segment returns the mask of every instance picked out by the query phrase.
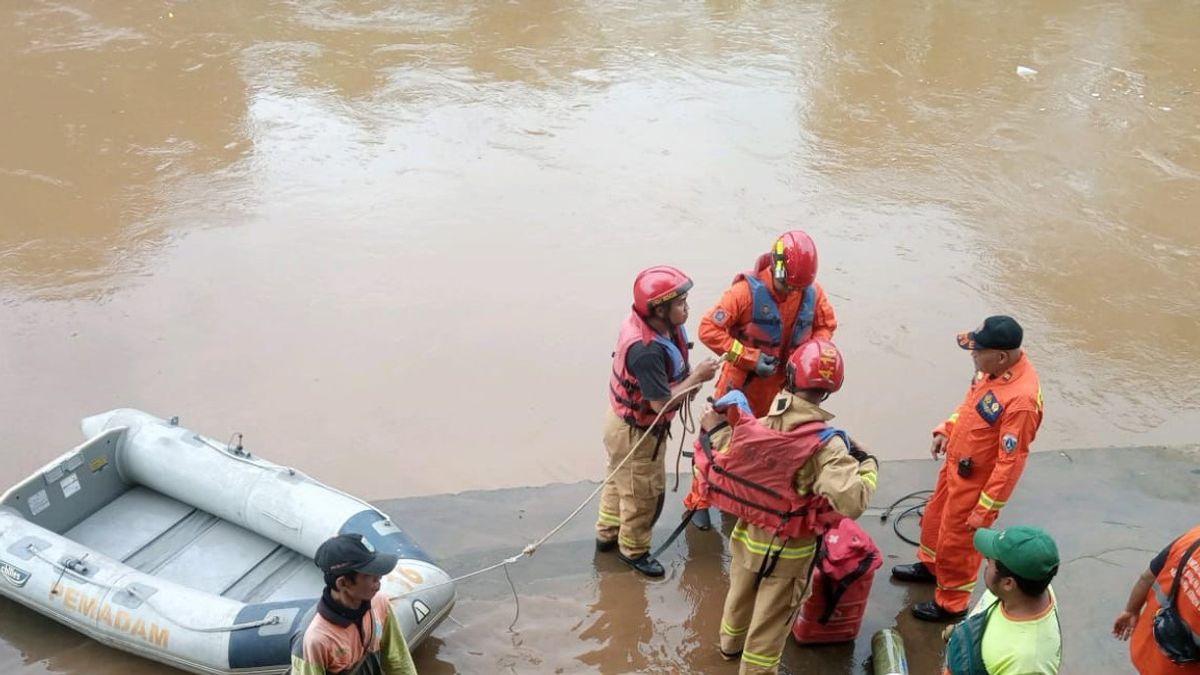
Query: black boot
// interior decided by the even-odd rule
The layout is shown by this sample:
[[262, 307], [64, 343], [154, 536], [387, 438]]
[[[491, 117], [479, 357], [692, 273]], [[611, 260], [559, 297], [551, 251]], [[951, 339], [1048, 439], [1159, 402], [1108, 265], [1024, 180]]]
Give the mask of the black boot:
[[712, 529], [712, 524], [710, 514], [708, 508], [703, 508], [695, 511], [692, 516], [691, 522], [698, 530], [705, 531]]
[[647, 552], [635, 558], [629, 558], [622, 553], [618, 553], [619, 559], [629, 565], [639, 572], [648, 577], [655, 578], [664, 576], [665, 571], [661, 563], [654, 558]]
[[596, 538], [596, 552], [609, 552], [614, 550], [617, 546], [617, 539], [607, 540]]
[[936, 576], [921, 562], [916, 562], [911, 564], [894, 566], [891, 572], [891, 576], [898, 581], [918, 583], [936, 583]]
[[966, 616], [966, 611], [958, 612], [951, 612], [938, 605], [933, 600], [916, 604], [911, 609], [912, 615], [919, 620], [933, 622], [951, 622], [959, 620]]

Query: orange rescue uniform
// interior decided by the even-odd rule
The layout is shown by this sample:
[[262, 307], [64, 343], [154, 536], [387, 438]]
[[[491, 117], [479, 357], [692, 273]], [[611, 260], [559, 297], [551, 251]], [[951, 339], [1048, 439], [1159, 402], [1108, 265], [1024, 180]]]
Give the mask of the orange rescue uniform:
[[[1154, 638], [1152, 631], [1153, 618], [1166, 601], [1166, 597], [1171, 591], [1182, 556], [1193, 543], [1200, 539], [1200, 527], [1196, 527], [1182, 536], [1171, 545], [1164, 565], [1157, 575], [1153, 586], [1135, 626], [1130, 643], [1131, 661], [1141, 675], [1200, 675], [1200, 663], [1181, 665], [1175, 664], [1162, 652]], [[1200, 549], [1189, 560], [1184, 568], [1176, 601], [1176, 608], [1184, 622], [1194, 635], [1200, 635]]]
[[[770, 266], [754, 273], [769, 288], [782, 320], [781, 335], [784, 344], [779, 348], [777, 372], [767, 377], [759, 377], [753, 373], [762, 349], [742, 343], [733, 336], [737, 329], [752, 323], [753, 299], [749, 282], [739, 278], [723, 293], [717, 304], [706, 313], [700, 322], [699, 335], [702, 342], [719, 356], [736, 354], [736, 361], [724, 361], [712, 397], [719, 398], [732, 389], [740, 389], [748, 400], [755, 418], [766, 416], [775, 397], [784, 386], [786, 375], [785, 365], [790, 354], [790, 345], [786, 344], [791, 335], [805, 294], [798, 290], [783, 296], [776, 291]], [[837, 321], [833, 308], [821, 286], [815, 282], [816, 299], [811, 338], [830, 340], [837, 327]], [[709, 504], [697, 495], [694, 480], [692, 489], [684, 500], [685, 509], [707, 509]]]
[[[707, 312], [700, 322], [699, 339], [717, 355], [737, 354], [736, 360], [724, 363], [714, 391], [714, 399], [722, 396], [732, 388], [742, 389], [756, 418], [766, 415], [774, 398], [783, 386], [785, 377], [784, 365], [790, 354], [790, 344], [781, 346], [778, 360], [779, 366], [775, 373], [767, 377], [753, 375], [761, 350], [748, 344], [742, 345], [733, 335], [735, 327], [743, 327], [751, 323], [753, 311], [752, 294], [749, 284], [741, 278], [725, 291], [716, 305]], [[769, 288], [783, 322], [781, 334], [785, 343], [790, 336], [803, 300], [803, 292], [797, 291], [782, 296], [775, 290], [770, 267], [754, 273]], [[816, 293], [816, 303], [811, 338], [831, 340], [837, 326], [837, 320], [833, 308], [821, 286], [814, 282]]]
[[[944, 610], [960, 613], [967, 610], [982, 558], [973, 545], [974, 529], [991, 526], [1010, 497], [1025, 466], [1030, 446], [1042, 421], [1043, 407], [1038, 376], [1027, 355], [1023, 354], [1011, 369], [996, 377], [977, 373], [963, 402], [952, 416], [935, 429], [934, 434], [948, 437], [946, 457], [940, 471], [934, 494], [924, 512], [918, 557], [937, 578], [935, 600]], [[969, 475], [964, 476], [959, 463], [970, 460]]]

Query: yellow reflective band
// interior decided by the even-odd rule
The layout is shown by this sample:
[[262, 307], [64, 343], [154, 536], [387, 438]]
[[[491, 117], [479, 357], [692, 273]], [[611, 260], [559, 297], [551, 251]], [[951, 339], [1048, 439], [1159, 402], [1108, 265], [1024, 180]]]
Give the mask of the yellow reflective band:
[[781, 660], [781, 655], [771, 656], [759, 654], [748, 651], [743, 651], [742, 656], [742, 660], [756, 666], [764, 668], [772, 668], [778, 666]]
[[721, 632], [731, 636], [738, 636], [744, 634], [748, 631], [748, 626], [740, 629], [732, 627], [723, 620], [721, 622]]
[[947, 420], [947, 422], [951, 423], [955, 423], [958, 421], [959, 417], [959, 413], [955, 411]]
[[729, 360], [735, 361], [741, 358], [744, 350], [744, 345], [740, 341], [735, 339], [728, 352], [732, 358]]
[[643, 540], [637, 540], [624, 536], [619, 536], [618, 539], [619, 543], [625, 547], [635, 549], [649, 547], [651, 540], [649, 537]]
[[1044, 404], [1043, 396], [1041, 387], [1039, 385], [1036, 402], [1037, 408], [1039, 413], [1043, 412]]
[[982, 491], [979, 500], [979, 505], [990, 510], [999, 510], [1005, 506], [1006, 502], [993, 499]]
[[860, 478], [864, 481], [863, 482], [868, 484], [873, 488], [877, 487], [877, 473], [874, 471], [870, 471], [860, 474]]
[[740, 542], [752, 553], [758, 555], [774, 555], [779, 550], [779, 558], [787, 560], [805, 559], [812, 557], [815, 553], [815, 542], [798, 546], [785, 546], [780, 550], [778, 540], [774, 543], [755, 540], [750, 537], [747, 529], [743, 527], [735, 527], [731, 534], [731, 540]]
[[600, 511], [598, 517], [598, 522], [607, 525], [620, 525], [620, 519], [618, 515], [603, 511]]
[[929, 556], [931, 559], [936, 560], [936, 551], [924, 545], [920, 545], [919, 550]]
[[947, 587], [937, 584], [937, 588], [946, 591], [953, 591], [969, 592], [973, 591], [976, 585], [976, 581], [971, 583], [956, 587]]

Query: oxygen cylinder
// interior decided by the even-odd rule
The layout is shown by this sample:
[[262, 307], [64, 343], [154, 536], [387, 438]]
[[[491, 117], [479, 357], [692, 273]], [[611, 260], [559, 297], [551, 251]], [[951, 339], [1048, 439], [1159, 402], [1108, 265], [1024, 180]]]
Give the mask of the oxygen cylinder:
[[903, 639], [896, 630], [890, 628], [877, 631], [872, 638], [872, 657], [873, 675], [909, 675], [904, 647]]

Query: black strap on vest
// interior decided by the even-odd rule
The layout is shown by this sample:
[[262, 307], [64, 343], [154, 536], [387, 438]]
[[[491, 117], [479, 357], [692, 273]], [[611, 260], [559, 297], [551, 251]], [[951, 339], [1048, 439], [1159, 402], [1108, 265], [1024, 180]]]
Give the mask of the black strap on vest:
[[[829, 576], [825, 575], [824, 593], [826, 601], [825, 609], [818, 621], [822, 624], [827, 624], [841, 599], [850, 586], [864, 576], [876, 558], [875, 552], [871, 552], [861, 561], [857, 567], [844, 577], [835, 581], [831, 580]], [[826, 552], [823, 548], [814, 559], [814, 565], [818, 565], [826, 559]]]
[[1176, 606], [1178, 594], [1184, 570], [1189, 560], [1193, 554], [1200, 546], [1200, 540], [1196, 540], [1181, 556], [1172, 585], [1167, 597], [1167, 608], [1172, 609]]

